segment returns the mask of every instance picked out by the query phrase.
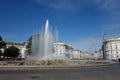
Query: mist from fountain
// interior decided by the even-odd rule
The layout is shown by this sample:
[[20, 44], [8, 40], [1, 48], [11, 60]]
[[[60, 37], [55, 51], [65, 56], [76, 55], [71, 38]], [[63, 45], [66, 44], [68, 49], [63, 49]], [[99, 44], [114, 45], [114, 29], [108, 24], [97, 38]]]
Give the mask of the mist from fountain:
[[50, 21], [46, 20], [45, 29], [41, 31], [43, 32], [37, 34], [33, 34], [32, 39], [32, 55], [28, 58], [32, 59], [37, 60], [49, 59], [48, 58], [50, 59], [50, 56], [53, 55], [54, 51], [54, 43], [57, 42], [58, 38], [58, 33], [55, 33], [55, 35], [53, 35], [49, 28], [49, 22]]

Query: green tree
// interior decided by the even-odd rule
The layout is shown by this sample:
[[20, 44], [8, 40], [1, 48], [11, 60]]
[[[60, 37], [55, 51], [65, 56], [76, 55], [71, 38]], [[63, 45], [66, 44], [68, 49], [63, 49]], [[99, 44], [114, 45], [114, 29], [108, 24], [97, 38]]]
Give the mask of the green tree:
[[3, 55], [6, 57], [10, 57], [14, 58], [19, 56], [21, 54], [19, 52], [21, 51], [17, 48], [13, 46], [10, 47], [5, 50]]
[[32, 44], [33, 43], [28, 42], [27, 46], [25, 47], [28, 49], [30, 49]]
[[31, 38], [28, 39], [28, 43], [26, 47], [27, 49], [27, 53], [28, 55], [32, 54], [31, 50], [32, 52], [31, 47], [32, 49], [32, 40], [33, 36], [41, 36], [39, 34], [35, 34], [29, 37]]
[[2, 37], [0, 35], [0, 41], [3, 41]]
[[0, 49], [5, 47], [6, 45], [6, 44], [3, 40], [1, 36], [0, 37]]
[[3, 51], [2, 53], [1, 49], [5, 49], [6, 45], [6, 44], [3, 40], [1, 36], [0, 37], [0, 59], [1, 61], [1, 56], [3, 56]]
[[26, 47], [27, 49], [27, 55], [29, 55], [33, 52], [31, 52], [32, 42], [32, 36], [28, 39], [28, 43]]

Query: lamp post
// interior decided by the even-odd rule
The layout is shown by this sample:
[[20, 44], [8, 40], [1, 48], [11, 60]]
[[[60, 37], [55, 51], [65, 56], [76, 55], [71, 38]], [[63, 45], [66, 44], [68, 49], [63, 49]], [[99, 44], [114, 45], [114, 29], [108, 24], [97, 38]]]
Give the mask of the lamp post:
[[106, 47], [105, 36], [106, 34], [104, 32], [103, 37], [102, 47], [103, 53], [103, 59], [106, 59], [106, 50], [105, 45]]

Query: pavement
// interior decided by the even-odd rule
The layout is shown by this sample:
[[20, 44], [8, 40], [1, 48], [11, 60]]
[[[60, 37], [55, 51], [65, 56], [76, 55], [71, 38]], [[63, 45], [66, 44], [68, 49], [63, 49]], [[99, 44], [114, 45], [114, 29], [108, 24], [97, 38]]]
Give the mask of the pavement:
[[73, 69], [75, 68], [65, 69], [49, 69], [51, 70], [46, 69], [38, 70], [39, 69], [35, 70], [0, 70], [0, 80], [120, 80], [120, 65], [118, 64], [113, 64], [115, 65], [100, 66], [84, 68], [79, 68]]

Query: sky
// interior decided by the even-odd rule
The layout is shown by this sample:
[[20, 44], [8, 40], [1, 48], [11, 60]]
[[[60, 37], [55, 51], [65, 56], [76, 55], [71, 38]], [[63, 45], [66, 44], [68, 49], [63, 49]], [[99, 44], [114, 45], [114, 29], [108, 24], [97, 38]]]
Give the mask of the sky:
[[7, 41], [26, 42], [31, 35], [33, 34], [33, 30], [41, 31], [42, 27], [44, 27], [46, 20], [48, 19], [52, 30], [57, 29], [59, 32], [59, 41], [62, 42], [72, 45], [74, 47], [83, 51], [92, 51], [97, 50], [101, 48], [102, 38], [104, 33], [106, 34], [105, 37], [106, 38], [116, 37], [120, 37], [120, 0], [0, 0], [0, 33], [5, 41]]

